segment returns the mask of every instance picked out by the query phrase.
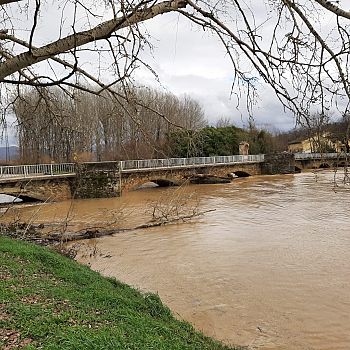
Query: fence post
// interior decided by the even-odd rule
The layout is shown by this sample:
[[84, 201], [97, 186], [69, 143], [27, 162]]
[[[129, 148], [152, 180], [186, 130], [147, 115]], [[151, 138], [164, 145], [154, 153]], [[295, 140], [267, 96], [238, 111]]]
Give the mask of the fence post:
[[26, 178], [28, 174], [28, 172], [27, 165], [24, 165], [23, 168], [24, 177]]
[[119, 171], [119, 195], [121, 198], [122, 194], [122, 172], [123, 166], [122, 162], [124, 161], [119, 161], [118, 169]]

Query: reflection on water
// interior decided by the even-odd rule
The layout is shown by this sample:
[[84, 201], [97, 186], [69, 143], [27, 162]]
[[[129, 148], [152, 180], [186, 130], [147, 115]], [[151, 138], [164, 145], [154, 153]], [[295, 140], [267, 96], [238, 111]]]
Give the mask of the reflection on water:
[[[346, 191], [334, 191], [331, 183], [332, 173], [305, 173], [296, 175], [244, 178], [225, 185], [193, 186], [187, 188], [188, 194], [196, 192], [202, 210], [216, 208], [216, 212], [211, 212], [192, 222], [125, 233], [97, 240], [98, 248], [111, 258], [96, 257], [90, 261], [92, 268], [144, 290], [156, 292], [178, 317], [190, 321], [206, 333], [226, 342], [247, 345], [252, 349], [325, 349], [349, 350], [350, 346], [350, 220], [348, 213], [350, 194]], [[131, 212], [126, 222], [131, 226], [145, 219], [145, 205], [163, 194], [169, 196], [175, 189], [171, 188], [166, 190], [149, 189], [131, 193], [120, 199], [75, 201], [71, 216], [78, 221], [109, 219], [106, 213], [126, 208]], [[67, 212], [68, 202], [44, 206], [40, 220], [61, 220]], [[33, 209], [26, 208], [22, 215], [29, 215]]]

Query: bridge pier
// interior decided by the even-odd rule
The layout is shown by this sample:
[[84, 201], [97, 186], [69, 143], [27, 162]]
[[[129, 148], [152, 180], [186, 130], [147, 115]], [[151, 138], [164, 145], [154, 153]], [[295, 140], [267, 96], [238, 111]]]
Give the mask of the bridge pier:
[[76, 170], [76, 176], [71, 186], [72, 197], [78, 199], [118, 197], [121, 193], [118, 163], [119, 162], [104, 162], [102, 163], [86, 163], [77, 165]]
[[262, 169], [261, 171], [262, 175], [266, 175], [289, 174], [295, 174], [295, 159], [294, 154], [285, 152], [284, 153], [266, 154], [264, 157], [264, 162], [260, 164]]

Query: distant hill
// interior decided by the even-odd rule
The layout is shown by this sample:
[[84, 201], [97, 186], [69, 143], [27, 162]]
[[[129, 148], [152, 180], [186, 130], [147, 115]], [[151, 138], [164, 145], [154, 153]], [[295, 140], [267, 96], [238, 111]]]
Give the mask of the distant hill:
[[14, 160], [18, 158], [19, 151], [19, 147], [17, 146], [10, 146], [6, 147], [2, 146], [0, 148], [0, 160], [3, 161], [10, 160]]

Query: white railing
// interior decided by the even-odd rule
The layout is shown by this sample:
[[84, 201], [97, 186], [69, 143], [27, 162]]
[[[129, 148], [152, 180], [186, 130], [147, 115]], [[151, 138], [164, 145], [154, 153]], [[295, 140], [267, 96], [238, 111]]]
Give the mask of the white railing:
[[[212, 165], [237, 164], [240, 163], [255, 163], [264, 161], [264, 155], [235, 155], [231, 156], [222, 156], [204, 157], [182, 158], [153, 159], [145, 160], [128, 160], [118, 162], [119, 168], [122, 172], [138, 171], [150, 169], [184, 168], [189, 167]], [[12, 166], [0, 166], [0, 179], [23, 178], [27, 178], [45, 176], [70, 175], [75, 174], [75, 163], [66, 163], [56, 164], [51, 164], [24, 165]], [[91, 163], [91, 165], [95, 164], [99, 163]]]
[[[264, 154], [258, 154], [256, 155], [240, 155], [226, 156], [204, 157], [182, 158], [149, 159], [139, 160], [125, 160], [118, 162], [112, 162], [118, 164], [119, 168], [122, 172], [139, 171], [150, 169], [186, 168], [201, 166], [250, 163], [262, 163], [264, 160]], [[27, 178], [44, 176], [75, 175], [75, 163], [66, 163], [56, 164], [52, 164], [20, 165], [0, 166], [0, 179], [23, 178]], [[347, 154], [331, 153], [295, 153], [294, 155], [296, 160], [311, 159], [329, 159], [344, 158]], [[99, 163], [90, 163], [94, 165]], [[350, 157], [349, 152], [347, 156]]]
[[[249, 163], [259, 163], [264, 162], [264, 154], [257, 155], [242, 155], [222, 156], [204, 157], [182, 158], [148, 159], [150, 160], [128, 160], [117, 162], [121, 172], [140, 171], [150, 169], [185, 168], [203, 166], [232, 164]], [[52, 164], [23, 165], [13, 166], [0, 166], [0, 179], [22, 178], [26, 178], [44, 176], [75, 175], [75, 163], [66, 163], [56, 164]], [[345, 157], [345, 154], [331, 153], [295, 153], [295, 160], [312, 159], [335, 159], [342, 156]], [[93, 165], [99, 163], [90, 163]]]
[[58, 164], [45, 164], [29, 165], [7, 166], [0, 166], [0, 179], [5, 178], [5, 179], [14, 178], [26, 178], [38, 176], [45, 176], [66, 175], [75, 173], [75, 167], [74, 163], [62, 163]]
[[131, 160], [121, 161], [119, 165], [121, 170], [125, 172], [135, 170], [133, 171], [152, 169], [181, 168], [211, 165], [233, 164], [242, 163], [255, 163], [264, 161], [264, 155], [260, 154], [261, 155], [244, 155], [222, 156], [204, 157], [182, 158], [151, 159], [149, 160]]
[[295, 153], [294, 156], [295, 156], [295, 160], [316, 159], [330, 159], [345, 158], [346, 156], [350, 157], [350, 156], [349, 152], [347, 155], [344, 153]]

